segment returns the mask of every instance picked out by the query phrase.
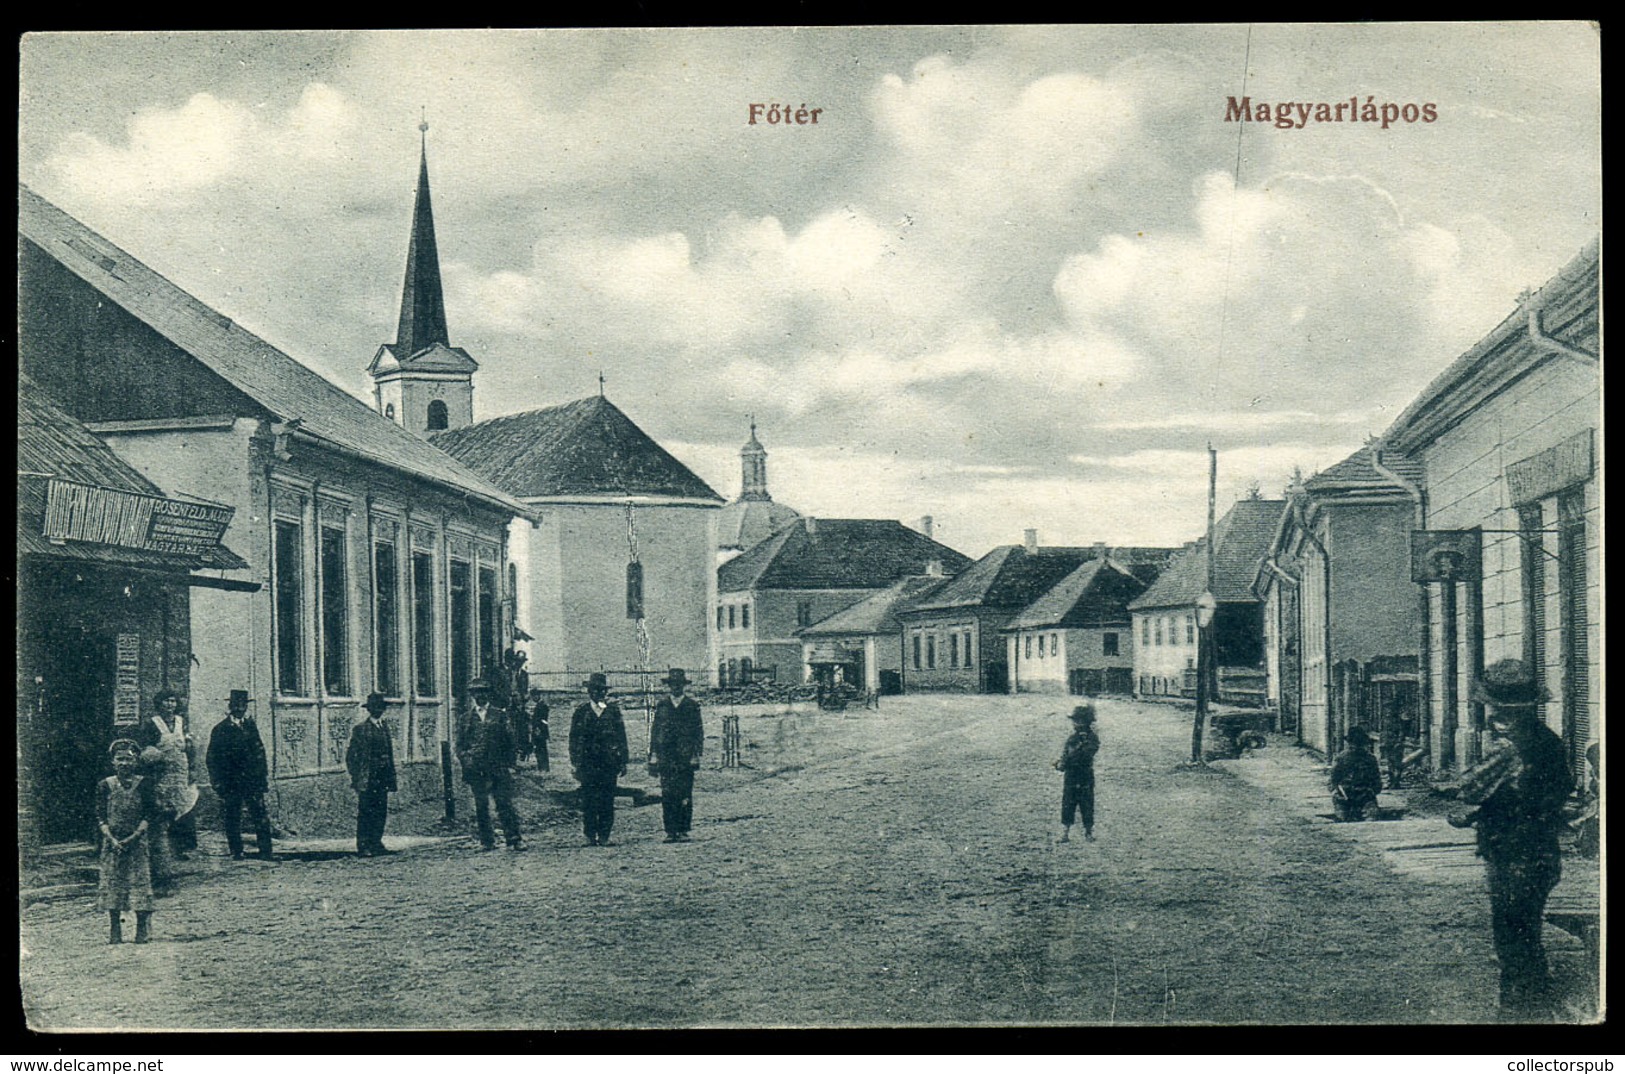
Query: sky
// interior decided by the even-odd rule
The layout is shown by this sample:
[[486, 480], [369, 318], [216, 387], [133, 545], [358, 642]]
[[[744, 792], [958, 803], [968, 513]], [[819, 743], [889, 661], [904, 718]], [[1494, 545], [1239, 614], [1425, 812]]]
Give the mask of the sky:
[[[364, 366], [395, 333], [420, 147], [425, 138], [452, 341], [476, 357], [476, 420], [594, 395], [602, 372], [609, 398], [727, 499], [739, 494], [739, 449], [755, 416], [775, 499], [820, 517], [933, 518], [938, 539], [974, 557], [1036, 528], [1045, 544], [1179, 544], [1199, 535], [1206, 519], [1206, 445], [1219, 450], [1219, 510], [1255, 483], [1268, 495], [1349, 455], [1600, 232], [1600, 47], [1596, 31], [1582, 23], [1430, 24], [36, 34], [21, 39], [19, 179], [198, 297], [361, 398], [370, 397]], [[1434, 105], [1435, 121], [1226, 122], [1230, 96], [1253, 103]], [[751, 103], [820, 110], [817, 124], [749, 123]]]

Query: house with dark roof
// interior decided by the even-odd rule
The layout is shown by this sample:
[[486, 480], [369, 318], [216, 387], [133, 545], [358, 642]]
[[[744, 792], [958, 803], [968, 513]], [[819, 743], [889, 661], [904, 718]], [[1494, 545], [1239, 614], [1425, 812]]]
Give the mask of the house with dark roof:
[[232, 511], [223, 539], [246, 561], [227, 576], [261, 586], [250, 592], [191, 586], [190, 696], [195, 728], [203, 735], [223, 715], [230, 690], [246, 690], [269, 756], [281, 817], [290, 825], [330, 813], [348, 794], [343, 755], [363, 698], [375, 690], [385, 695], [404, 795], [440, 795], [440, 759], [458, 694], [470, 679], [497, 664], [510, 627], [504, 547], [509, 520], [529, 510], [503, 490], [204, 303], [25, 187], [19, 194], [19, 352], [21, 368], [43, 395], [89, 429], [169, 497], [212, 502]]
[[1133, 634], [1128, 604], [1149, 587], [1144, 568], [1138, 573], [1114, 560], [1110, 552], [1077, 567], [1011, 619], [1004, 629], [1010, 692], [1066, 693], [1091, 696], [1106, 693], [1129, 695], [1133, 690]]
[[838, 673], [841, 682], [853, 684], [872, 694], [901, 693], [904, 650], [900, 614], [947, 582], [947, 577], [941, 573], [905, 577], [888, 588], [797, 632], [803, 644], [802, 661], [817, 681], [833, 683]]
[[[1213, 631], [1215, 661], [1222, 696], [1263, 704], [1263, 603], [1253, 588], [1260, 561], [1266, 556], [1286, 501], [1251, 497], [1236, 502], [1213, 526], [1212, 593], [1215, 603]], [[1209, 548], [1205, 536], [1183, 548], [1153, 585], [1129, 604], [1136, 640], [1134, 651], [1135, 693], [1137, 697], [1190, 696], [1194, 694], [1197, 648], [1197, 602], [1208, 589]]]
[[220, 504], [169, 497], [86, 428], [52, 403], [27, 374], [20, 377], [17, 416], [18, 683], [25, 684], [18, 705], [19, 839], [26, 852], [42, 844], [95, 841], [94, 789], [105, 770], [107, 744], [115, 737], [134, 734], [160, 689], [188, 694], [192, 647], [189, 589], [196, 586], [251, 593], [258, 585], [226, 576], [248, 565], [220, 541], [234, 512]]
[[[910, 691], [1008, 692], [1010, 686], [1007, 641], [1002, 632], [1017, 615], [1088, 560], [1105, 558], [1108, 550], [1104, 543], [1084, 547], [1040, 545], [1036, 530], [1026, 530], [1024, 544], [996, 547], [901, 617], [905, 628], [905, 687]], [[1117, 549], [1120, 561], [1134, 570], [1154, 572], [1169, 550], [1146, 548]]]
[[517, 598], [514, 621], [531, 640], [524, 643], [534, 684], [572, 690], [588, 672], [606, 671], [623, 686], [649, 686], [648, 671], [682, 667], [704, 682], [712, 665], [708, 619], [715, 600], [715, 523], [723, 499], [604, 396], [594, 396], [553, 407], [507, 415], [432, 435], [431, 443], [530, 507], [534, 520], [512, 526], [508, 547]]
[[1410, 532], [1416, 525], [1421, 469], [1412, 461], [1374, 440], [1345, 459], [1291, 488], [1264, 559], [1258, 564], [1254, 590], [1262, 598], [1267, 701], [1279, 711], [1282, 730], [1295, 730], [1303, 744], [1328, 755], [1337, 752], [1348, 729], [1359, 724], [1375, 735], [1393, 723], [1415, 732], [1418, 602], [1409, 569]]
[[718, 517], [717, 532], [717, 562], [719, 566], [801, 518], [798, 510], [773, 500], [768, 488], [767, 471], [767, 452], [758, 439], [754, 419], [750, 426], [750, 437], [741, 450], [741, 495], [721, 509]]
[[1435, 769], [1450, 772], [1475, 761], [1486, 736], [1482, 706], [1472, 702], [1466, 684], [1484, 666], [1506, 658], [1520, 658], [1532, 667], [1551, 698], [1539, 708], [1545, 723], [1561, 736], [1574, 774], [1583, 780], [1585, 749], [1599, 741], [1602, 701], [1602, 493], [1598, 437], [1601, 424], [1600, 244], [1594, 239], [1547, 282], [1521, 296], [1517, 308], [1483, 338], [1445, 367], [1382, 435], [1387, 449], [1416, 461], [1422, 471], [1422, 538], [1411, 570], [1427, 601], [1418, 632], [1427, 736]]
[[804, 681], [803, 643], [797, 632], [886, 589], [903, 578], [931, 573], [954, 574], [970, 564], [966, 556], [893, 520], [802, 518], [718, 568], [715, 632], [718, 638], [718, 677], [726, 684], [768, 675], [780, 682]]

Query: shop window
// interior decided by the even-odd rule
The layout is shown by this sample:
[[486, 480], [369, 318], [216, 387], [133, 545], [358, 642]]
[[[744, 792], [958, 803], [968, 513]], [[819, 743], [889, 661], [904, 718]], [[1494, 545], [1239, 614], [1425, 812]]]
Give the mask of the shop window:
[[412, 557], [413, 651], [416, 693], [420, 696], [431, 697], [436, 695], [435, 637], [436, 625], [433, 555], [426, 552], [413, 552]]
[[274, 525], [275, 606], [274, 626], [276, 638], [278, 692], [287, 695], [300, 695], [303, 691], [304, 628], [303, 605], [303, 550], [302, 527], [298, 522], [277, 520]]
[[374, 689], [388, 696], [400, 695], [399, 598], [399, 578], [396, 546], [390, 543], [379, 543], [374, 546], [374, 652], [375, 656]]

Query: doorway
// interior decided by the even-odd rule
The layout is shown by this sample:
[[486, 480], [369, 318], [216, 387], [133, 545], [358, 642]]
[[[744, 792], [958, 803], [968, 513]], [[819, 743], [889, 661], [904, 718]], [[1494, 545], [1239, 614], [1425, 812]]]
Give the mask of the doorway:
[[94, 634], [80, 624], [46, 623], [38, 666], [40, 679], [30, 716], [26, 747], [34, 815], [40, 841], [45, 844], [92, 841], [95, 829], [95, 785], [110, 770], [105, 754], [113, 735], [112, 715], [114, 699], [115, 641], [111, 636]]

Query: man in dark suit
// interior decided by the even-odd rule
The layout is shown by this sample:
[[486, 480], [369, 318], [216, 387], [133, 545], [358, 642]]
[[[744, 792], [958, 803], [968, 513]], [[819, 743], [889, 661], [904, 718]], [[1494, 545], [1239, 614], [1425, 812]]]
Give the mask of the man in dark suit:
[[590, 846], [609, 845], [614, 816], [614, 797], [618, 777], [625, 774], [629, 755], [624, 720], [618, 706], [607, 701], [607, 676], [594, 672], [586, 682], [589, 700], [577, 707], [573, 714], [570, 733], [570, 758], [575, 777], [580, 785], [580, 798], [585, 835]]
[[363, 703], [369, 717], [353, 727], [346, 755], [346, 765], [358, 802], [356, 843], [358, 856], [367, 857], [392, 853], [381, 841], [387, 821], [388, 794], [397, 790], [397, 777], [393, 753], [392, 733], [381, 721], [387, 704], [382, 694], [373, 691]]
[[492, 690], [485, 680], [477, 679], [469, 687], [470, 704], [458, 726], [457, 751], [464, 781], [473, 793], [479, 837], [483, 850], [495, 850], [495, 837], [490, 815], [490, 802], [493, 798], [506, 842], [513, 851], [525, 850], [518, 815], [513, 803], [515, 768], [517, 764], [517, 751], [505, 713], [492, 704]]
[[273, 858], [271, 829], [263, 798], [268, 790], [268, 764], [263, 743], [254, 720], [248, 716], [248, 693], [243, 690], [230, 690], [228, 702], [228, 717], [214, 726], [206, 754], [206, 765], [214, 791], [219, 799], [229, 850], [234, 861], [244, 857], [241, 830], [242, 811], [246, 807], [257, 836], [259, 857], [268, 860]]
[[1456, 827], [1476, 826], [1478, 853], [1486, 862], [1494, 944], [1500, 967], [1500, 1014], [1505, 1022], [1549, 1022], [1554, 1015], [1542, 934], [1546, 899], [1562, 875], [1558, 833], [1563, 826], [1562, 808], [1573, 786], [1561, 739], [1539, 720], [1539, 705], [1549, 697], [1522, 660], [1506, 659], [1487, 667], [1473, 687], [1472, 699], [1484, 703], [1497, 746], [1481, 764], [1464, 774], [1460, 797], [1476, 808], [1452, 813], [1448, 821]]
[[663, 819], [667, 843], [688, 841], [692, 822], [694, 774], [700, 763], [704, 737], [700, 706], [692, 697], [686, 696], [687, 674], [680, 668], [672, 668], [664, 681], [671, 694], [657, 703], [651, 728], [649, 768], [660, 779]]

